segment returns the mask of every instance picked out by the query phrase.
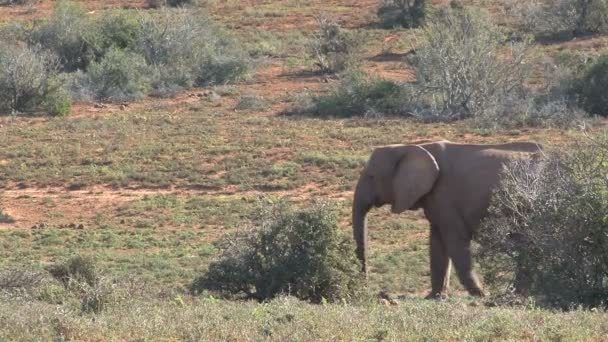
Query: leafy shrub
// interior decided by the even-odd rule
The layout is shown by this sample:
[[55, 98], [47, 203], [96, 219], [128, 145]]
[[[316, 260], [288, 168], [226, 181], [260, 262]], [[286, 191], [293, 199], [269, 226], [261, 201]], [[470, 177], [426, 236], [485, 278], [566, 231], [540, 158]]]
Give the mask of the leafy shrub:
[[608, 31], [608, 1], [604, 0], [535, 0], [531, 1], [517, 1], [510, 11], [514, 16], [519, 27], [525, 31], [532, 33], [538, 36], [569, 37], [576, 35], [588, 33], [603, 33]]
[[74, 281], [84, 283], [90, 286], [95, 286], [98, 282], [99, 278], [95, 262], [91, 257], [76, 256], [66, 260], [63, 262], [52, 265], [48, 268], [49, 273], [56, 279], [67, 287], [71, 281]]
[[488, 217], [479, 228], [478, 237], [481, 247], [479, 254], [488, 283], [503, 291], [511, 286], [519, 292], [537, 298], [538, 302], [566, 307], [573, 304], [581, 304], [594, 306], [608, 303], [608, 188], [608, 183], [605, 175], [608, 171], [608, 136], [603, 136], [584, 143], [580, 143], [548, 153], [540, 160], [525, 160], [517, 161], [506, 167], [502, 175], [501, 182], [492, 199]]
[[140, 27], [137, 16], [128, 11], [118, 10], [111, 10], [103, 13], [103, 15], [96, 17], [90, 21], [91, 30], [85, 31], [87, 40], [94, 52], [96, 60], [100, 59], [109, 51], [113, 49], [132, 50], [136, 49], [136, 44]]
[[0, 111], [23, 112], [46, 111], [53, 115], [64, 115], [69, 111], [71, 104], [71, 99], [65, 91], [57, 75], [58, 65], [56, 58], [49, 53], [24, 46], [5, 43], [0, 43]]
[[150, 87], [147, 72], [148, 70], [144, 58], [136, 54], [117, 49], [112, 49], [98, 62], [94, 62], [90, 65], [87, 73], [82, 76], [80, 85], [88, 90], [92, 96], [98, 99], [105, 100], [119, 101], [139, 98], [147, 94]]
[[392, 28], [398, 26], [409, 28], [421, 27], [424, 23], [426, 12], [426, 0], [382, 0], [378, 8], [377, 14], [383, 27], [388, 28]]
[[578, 91], [581, 106], [588, 112], [595, 115], [608, 116], [608, 95], [606, 91], [608, 84], [608, 55], [602, 55], [589, 66], [582, 76], [578, 84], [577, 93]]
[[311, 57], [315, 60], [315, 65], [324, 73], [333, 73], [345, 70], [352, 64], [357, 42], [357, 40], [353, 34], [342, 29], [339, 24], [323, 18], [317, 19], [319, 28], [314, 34], [308, 45]]
[[309, 97], [306, 102], [295, 107], [287, 114], [308, 114], [323, 117], [350, 117], [357, 116], [376, 117], [386, 115], [399, 115], [404, 114], [410, 99], [408, 89], [392, 81], [368, 76], [358, 72], [354, 72], [345, 75], [335, 89], [328, 94]]
[[338, 227], [336, 216], [329, 205], [321, 203], [308, 209], [294, 210], [284, 203], [262, 210], [257, 228], [243, 233], [232, 235], [224, 240], [222, 244], [223, 252], [220, 259], [211, 264], [207, 273], [193, 282], [191, 289], [197, 294], [204, 290], [215, 290], [225, 294], [234, 295], [244, 294], [248, 297], [260, 300], [269, 299], [281, 294], [293, 295], [301, 299], [319, 302], [324, 299], [330, 301], [348, 298], [354, 294], [360, 282], [360, 270], [349, 239], [342, 236]]
[[56, 5], [52, 16], [47, 20], [35, 26], [28, 38], [31, 46], [39, 45], [51, 51], [58, 56], [63, 70], [68, 71], [73, 71], [79, 69], [85, 69], [88, 64], [94, 59], [95, 55], [93, 47], [87, 38], [91, 33], [92, 27], [91, 23], [85, 12], [84, 8], [74, 3], [66, 1], [60, 1]]
[[524, 63], [525, 53], [524, 45], [513, 45], [508, 58], [501, 57], [504, 47], [505, 37], [486, 15], [467, 9], [456, 9], [446, 8], [436, 13], [423, 29], [424, 45], [417, 50], [415, 57], [411, 60], [417, 75], [416, 90], [419, 103], [417, 111], [418, 116], [424, 117], [430, 115], [435, 118], [448, 119], [456, 119], [480, 115], [491, 103], [495, 103], [504, 98], [520, 97], [525, 94], [523, 86], [528, 70]]

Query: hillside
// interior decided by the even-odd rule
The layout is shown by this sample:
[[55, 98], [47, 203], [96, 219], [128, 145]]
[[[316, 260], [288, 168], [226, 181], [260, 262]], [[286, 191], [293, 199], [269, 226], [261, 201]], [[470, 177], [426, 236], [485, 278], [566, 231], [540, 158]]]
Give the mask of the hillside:
[[[315, 74], [313, 61], [306, 55], [306, 40], [316, 28], [315, 16], [321, 14], [366, 37], [361, 56], [362, 68], [371, 74], [398, 81], [411, 80], [415, 76], [402, 57], [418, 43], [416, 30], [399, 29], [385, 30], [374, 25], [377, 0], [245, 1], [210, 1], [206, 8], [211, 18], [242, 42], [244, 51], [260, 56], [250, 77], [238, 83], [185, 90], [167, 98], [151, 97], [121, 103], [77, 102], [66, 117], [24, 116], [0, 116], [0, 209], [13, 220], [0, 220], [0, 269], [24, 269], [38, 271], [50, 264], [77, 254], [94, 256], [108, 277], [131, 280], [130, 299], [119, 301], [98, 317], [81, 316], [73, 303], [56, 304], [14, 294], [0, 295], [0, 340], [32, 340], [61, 338], [67, 340], [294, 340], [557, 340], [608, 340], [607, 313], [576, 310], [565, 314], [531, 307], [489, 308], [470, 298], [455, 283], [454, 298], [440, 304], [421, 300], [430, 286], [428, 263], [428, 224], [420, 211], [397, 216], [384, 209], [371, 212], [371, 263], [370, 294], [383, 290], [403, 296], [399, 306], [386, 306], [376, 301], [358, 305], [311, 305], [284, 298], [265, 304], [232, 302], [188, 295], [184, 289], [219, 253], [213, 242], [228, 232], [248, 227], [262, 196], [272, 201], [284, 197], [301, 206], [321, 197], [337, 202], [342, 229], [350, 235], [350, 211], [354, 185], [373, 146], [445, 139], [456, 142], [492, 143], [531, 140], [549, 145], [560, 144], [580, 135], [579, 129], [533, 128], [490, 130], [475, 128], [465, 122], [429, 123], [397, 118], [324, 119], [281, 115], [305, 93], [323, 94], [337, 87], [338, 77]], [[573, 40], [535, 43], [534, 52], [552, 54], [565, 50], [598, 52], [608, 47], [608, 36], [593, 35]], [[54, 1], [44, 0], [32, 5], [0, 6], [0, 23], [26, 22], [51, 16]], [[102, 16], [109, 8], [148, 11], [145, 1], [79, 1], [94, 16]], [[505, 17], [497, 1], [466, 0], [461, 2], [487, 9], [499, 22]], [[247, 97], [256, 100], [254, 105], [239, 106]]]

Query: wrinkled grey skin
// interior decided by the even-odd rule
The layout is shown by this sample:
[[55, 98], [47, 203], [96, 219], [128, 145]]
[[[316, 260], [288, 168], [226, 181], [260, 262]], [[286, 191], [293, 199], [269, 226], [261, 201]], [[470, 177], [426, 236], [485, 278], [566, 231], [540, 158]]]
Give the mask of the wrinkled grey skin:
[[407, 210], [422, 209], [431, 226], [430, 245], [431, 291], [427, 298], [434, 298], [446, 295], [449, 285], [450, 259], [461, 282], [472, 296], [485, 296], [481, 286], [472, 269], [471, 242], [473, 234], [487, 210], [493, 188], [497, 185], [503, 164], [515, 158], [529, 158], [543, 149], [540, 145], [530, 142], [521, 142], [493, 145], [458, 144], [444, 141], [415, 145], [392, 145], [375, 148], [356, 186], [352, 210], [353, 230], [357, 254], [367, 276], [368, 269], [368, 230], [365, 217], [371, 208], [390, 204], [392, 212], [397, 214]]

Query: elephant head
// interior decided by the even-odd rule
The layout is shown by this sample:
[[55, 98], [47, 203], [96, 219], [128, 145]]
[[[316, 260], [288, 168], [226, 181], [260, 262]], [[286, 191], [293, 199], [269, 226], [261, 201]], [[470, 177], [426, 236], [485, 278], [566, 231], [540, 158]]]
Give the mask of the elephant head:
[[359, 179], [355, 191], [352, 212], [353, 232], [356, 243], [356, 253], [363, 266], [363, 270], [367, 275], [367, 261], [368, 239], [366, 216], [372, 206], [379, 207], [389, 203], [393, 213], [400, 213], [406, 210], [418, 208], [422, 197], [431, 191], [435, 182], [439, 175], [439, 167], [434, 157], [425, 149], [421, 146], [415, 145], [390, 145], [375, 149]]

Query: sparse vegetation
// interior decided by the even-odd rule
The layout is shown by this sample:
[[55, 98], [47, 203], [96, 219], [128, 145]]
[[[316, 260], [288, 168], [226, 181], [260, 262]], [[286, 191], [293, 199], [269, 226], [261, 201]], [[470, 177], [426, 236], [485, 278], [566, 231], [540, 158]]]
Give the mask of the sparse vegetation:
[[248, 298], [263, 300], [271, 299], [281, 294], [292, 295], [298, 298], [315, 302], [344, 300], [352, 297], [360, 286], [360, 269], [352, 250], [350, 241], [341, 235], [337, 223], [337, 218], [328, 204], [320, 203], [309, 209], [293, 210], [284, 203], [263, 210], [255, 229], [227, 237], [219, 244], [223, 250], [220, 259], [210, 265], [208, 273], [197, 279], [191, 287], [196, 294], [204, 290], [215, 290], [227, 295], [244, 295]]
[[501, 186], [495, 193], [490, 210], [490, 216], [479, 229], [480, 251], [488, 281], [502, 291], [512, 285], [519, 293], [535, 296], [539, 303], [564, 307], [581, 305], [594, 307], [608, 305], [608, 227], [605, 214], [608, 209], [608, 184], [605, 177], [608, 157], [608, 141], [604, 135], [590, 141], [547, 153], [541, 160], [518, 161], [507, 167], [503, 173]]

